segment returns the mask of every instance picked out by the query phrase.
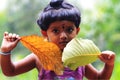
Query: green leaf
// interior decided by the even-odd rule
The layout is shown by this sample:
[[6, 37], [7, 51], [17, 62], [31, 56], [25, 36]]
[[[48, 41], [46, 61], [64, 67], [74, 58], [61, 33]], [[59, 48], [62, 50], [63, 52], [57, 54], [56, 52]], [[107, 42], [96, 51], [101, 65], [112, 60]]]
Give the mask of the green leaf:
[[98, 55], [100, 55], [100, 50], [98, 48], [91, 40], [78, 38], [75, 38], [69, 42], [64, 49], [63, 54], [62, 52], [63, 56], [62, 54], [62, 59], [64, 66], [68, 66], [70, 69], [75, 70], [77, 67], [86, 65], [93, 62], [98, 59]]

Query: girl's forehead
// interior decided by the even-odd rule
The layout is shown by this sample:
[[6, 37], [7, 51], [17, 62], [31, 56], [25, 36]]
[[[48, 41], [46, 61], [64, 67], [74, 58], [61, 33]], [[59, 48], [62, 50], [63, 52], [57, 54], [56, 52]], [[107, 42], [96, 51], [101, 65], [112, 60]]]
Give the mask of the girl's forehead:
[[56, 21], [50, 24], [50, 26], [54, 26], [52, 27], [56, 26], [54, 27], [60, 27], [71, 26], [75, 24], [73, 22], [64, 20], [65, 21]]

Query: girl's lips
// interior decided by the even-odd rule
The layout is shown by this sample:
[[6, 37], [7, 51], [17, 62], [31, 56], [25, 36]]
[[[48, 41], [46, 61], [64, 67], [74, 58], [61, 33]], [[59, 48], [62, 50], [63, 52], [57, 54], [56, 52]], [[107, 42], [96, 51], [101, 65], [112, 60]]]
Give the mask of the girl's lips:
[[63, 41], [58, 43], [61, 45], [65, 45], [69, 42], [65, 41]]
[[59, 44], [68, 43], [68, 41], [61, 41], [63, 42], [59, 42]]
[[69, 41], [61, 41], [63, 42], [59, 42], [59, 46], [62, 51], [63, 51], [63, 50], [66, 46], [68, 42]]

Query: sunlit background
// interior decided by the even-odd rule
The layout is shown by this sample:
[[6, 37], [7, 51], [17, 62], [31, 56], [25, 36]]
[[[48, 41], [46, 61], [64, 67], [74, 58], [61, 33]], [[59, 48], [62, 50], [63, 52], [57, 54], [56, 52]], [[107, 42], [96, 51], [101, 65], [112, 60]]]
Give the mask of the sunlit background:
[[[81, 17], [82, 19], [81, 24], [80, 26], [81, 30], [78, 36], [79, 37], [83, 38], [87, 38], [93, 40], [95, 44], [99, 47], [101, 51], [107, 50], [111, 50], [115, 52], [116, 53], [115, 66], [110, 80], [119, 80], [120, 72], [120, 29], [120, 1], [118, 0], [65, 0], [79, 8], [81, 12]], [[38, 17], [39, 12], [48, 4], [50, 0], [0, 0], [0, 44], [1, 44], [3, 36], [3, 33], [6, 31], [19, 34], [21, 36], [25, 35], [29, 35], [34, 34], [41, 35], [39, 31], [41, 31], [40, 30], [36, 23], [36, 20]], [[5, 77], [0, 69], [0, 80], [37, 80], [37, 76], [38, 76], [36, 69], [21, 75], [13, 77]], [[30, 53], [30, 51], [22, 46], [20, 42], [13, 52], [12, 56], [12, 60], [15, 61], [17, 61], [23, 58]], [[102, 68], [104, 64], [99, 60], [98, 60], [92, 64], [99, 70], [102, 69]]]
[[5, 0], [1, 0], [0, 3], [0, 12], [4, 11], [7, 6], [7, 1]]

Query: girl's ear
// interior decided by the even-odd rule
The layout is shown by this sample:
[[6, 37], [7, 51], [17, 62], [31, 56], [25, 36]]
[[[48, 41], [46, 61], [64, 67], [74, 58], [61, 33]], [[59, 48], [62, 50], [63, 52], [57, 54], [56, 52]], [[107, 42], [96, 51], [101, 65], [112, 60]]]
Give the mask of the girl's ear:
[[41, 29], [41, 34], [42, 32], [43, 37], [47, 37], [47, 32], [42, 30]]
[[77, 31], [77, 35], [79, 33], [80, 29], [78, 26]]

